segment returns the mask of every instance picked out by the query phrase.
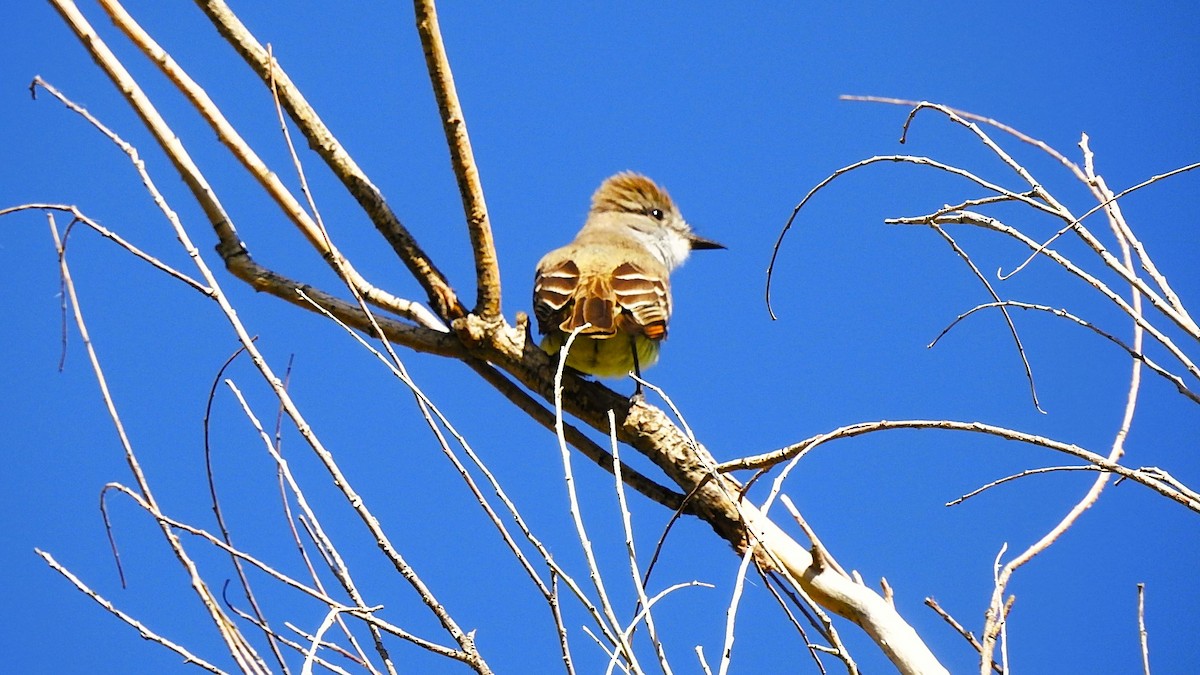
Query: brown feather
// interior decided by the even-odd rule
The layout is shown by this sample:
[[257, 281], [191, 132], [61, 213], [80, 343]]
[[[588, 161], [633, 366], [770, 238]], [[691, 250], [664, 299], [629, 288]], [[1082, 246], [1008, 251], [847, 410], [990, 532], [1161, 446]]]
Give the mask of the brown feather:
[[569, 333], [586, 324], [591, 326], [583, 333], [601, 339], [620, 334], [642, 334], [654, 340], [664, 339], [671, 308], [668, 282], [665, 274], [649, 270], [627, 261], [610, 270], [601, 265], [593, 265], [582, 272], [576, 262], [581, 257], [572, 256], [559, 263], [540, 266], [535, 277], [534, 292], [534, 311], [540, 332], [544, 334], [556, 329]]

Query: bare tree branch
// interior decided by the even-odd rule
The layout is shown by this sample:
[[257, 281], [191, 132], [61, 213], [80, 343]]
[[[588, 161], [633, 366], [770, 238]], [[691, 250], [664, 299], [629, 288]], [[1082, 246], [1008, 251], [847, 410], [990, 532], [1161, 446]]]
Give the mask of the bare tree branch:
[[[997, 575], [990, 605], [986, 613], [983, 631], [980, 671], [982, 675], [988, 675], [996, 639], [1003, 635], [1002, 629], [1006, 621], [1011, 600], [1002, 606], [1008, 583], [1015, 572], [1058, 540], [1099, 498], [1109, 481], [1110, 475], [1102, 472], [1095, 480], [1085, 496], [1081, 498], [1054, 528], [1022, 553], [1004, 565]], [[1131, 427], [1140, 391], [1142, 362], [1134, 358], [1124, 413], [1106, 461], [1116, 464], [1125, 452], [1124, 443]], [[1133, 352], [1142, 352], [1144, 331], [1136, 319], [1142, 316], [1141, 296], [1137, 284], [1131, 284], [1131, 303], [1134, 320]], [[1122, 227], [1116, 228], [1125, 266], [1132, 266], [1131, 246], [1120, 234]], [[1086, 165], [1088, 176], [1096, 178], [1089, 160]], [[1115, 210], [1109, 212], [1112, 218], [1120, 219], [1120, 212]], [[1008, 662], [1006, 652], [1004, 662]]]
[[418, 282], [422, 284], [435, 311], [447, 323], [466, 312], [450, 284], [385, 201], [381, 193], [333, 135], [278, 63], [273, 61], [267, 51], [253, 36], [223, 0], [196, 0], [197, 4], [221, 34], [268, 87], [274, 79], [283, 106], [313, 149], [318, 153], [359, 204]]
[[[220, 241], [217, 249], [231, 272], [257, 290], [266, 291], [299, 306], [309, 307], [294, 292], [301, 289], [328, 310], [354, 326], [368, 326], [370, 321], [358, 308], [325, 292], [293, 280], [261, 266], [252, 259], [219, 200], [175, 133], [170, 128], [141, 89], [70, 0], [52, 0], [69, 25], [146, 125], [172, 162], [208, 217]], [[461, 354], [461, 347], [450, 334], [391, 320], [381, 320], [381, 326], [386, 326], [389, 338], [419, 350], [446, 355]], [[195, 260], [199, 255], [184, 234], [185, 247]], [[140, 167], [135, 154], [131, 159]], [[165, 207], [159, 195], [160, 208]]]
[[482, 187], [467, 131], [466, 122], [457, 93], [438, 23], [434, 0], [415, 0], [416, 23], [452, 161], [462, 200], [476, 266], [477, 299], [473, 313], [487, 320], [496, 320], [500, 315], [501, 293], [498, 261]]
[[[103, 398], [123, 449], [126, 461], [138, 485], [140, 496], [153, 512], [159, 512], [159, 507], [125, 430], [115, 402], [109, 390], [105, 376], [95, 349], [91, 341], [70, 273], [65, 254], [52, 214], [48, 214], [51, 232], [59, 255], [60, 271], [82, 341], [86, 349]], [[216, 626], [231, 655], [244, 671], [250, 673], [265, 672], [265, 666], [244, 636], [240, 633], [221, 609], [217, 600], [202, 578], [193, 560], [187, 553], [178, 537], [166, 526], [160, 522], [159, 527], [173, 553], [187, 573], [192, 587]]]
[[284, 185], [280, 179], [250, 147], [207, 94], [137, 23], [116, 0], [99, 0], [117, 26], [163, 73], [188, 99], [206, 122], [212, 127], [218, 138], [264, 189], [288, 218], [294, 223], [310, 244], [338, 274], [370, 303], [434, 330], [446, 330], [421, 304], [398, 298], [368, 282], [333, 244], [328, 236]]

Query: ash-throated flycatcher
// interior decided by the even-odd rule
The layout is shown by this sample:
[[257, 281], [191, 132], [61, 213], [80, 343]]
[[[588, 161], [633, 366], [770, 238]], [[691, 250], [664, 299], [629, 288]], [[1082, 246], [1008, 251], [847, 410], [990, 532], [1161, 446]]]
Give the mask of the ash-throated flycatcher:
[[718, 243], [695, 235], [666, 192], [645, 176], [625, 171], [606, 179], [593, 196], [587, 221], [571, 243], [545, 255], [537, 266], [534, 287], [534, 311], [540, 332], [545, 335], [541, 345], [548, 354], [557, 354], [573, 330], [590, 323], [574, 341], [565, 364], [578, 371], [602, 377], [620, 377], [652, 365], [658, 359], [659, 343], [666, 337], [671, 308], [669, 273], [685, 261], [691, 250], [726, 248]]

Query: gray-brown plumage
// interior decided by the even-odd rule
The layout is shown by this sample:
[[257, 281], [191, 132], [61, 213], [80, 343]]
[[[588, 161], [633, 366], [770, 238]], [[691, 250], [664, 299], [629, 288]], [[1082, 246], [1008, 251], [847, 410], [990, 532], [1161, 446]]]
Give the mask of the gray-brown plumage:
[[665, 191], [643, 176], [625, 171], [605, 180], [592, 198], [592, 206], [584, 226], [571, 243], [547, 254], [538, 264], [534, 284], [534, 312], [540, 333], [546, 334], [541, 347], [550, 354], [557, 354], [572, 331], [586, 325], [573, 345], [566, 364], [579, 371], [605, 377], [618, 377], [657, 361], [660, 341], [666, 337], [671, 310], [669, 272], [684, 261], [692, 249], [724, 248], [718, 243], [695, 236]]

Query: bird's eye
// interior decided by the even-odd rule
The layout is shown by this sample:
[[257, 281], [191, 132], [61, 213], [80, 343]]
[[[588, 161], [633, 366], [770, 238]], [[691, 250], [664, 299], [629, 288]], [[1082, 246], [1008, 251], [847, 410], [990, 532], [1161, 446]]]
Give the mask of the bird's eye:
[[663, 210], [656, 208], [649, 210], [649, 215], [650, 215], [657, 220], [662, 221], [665, 215]]

